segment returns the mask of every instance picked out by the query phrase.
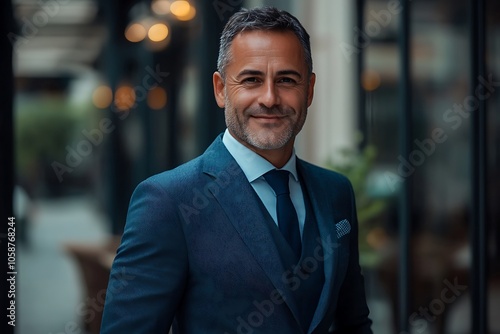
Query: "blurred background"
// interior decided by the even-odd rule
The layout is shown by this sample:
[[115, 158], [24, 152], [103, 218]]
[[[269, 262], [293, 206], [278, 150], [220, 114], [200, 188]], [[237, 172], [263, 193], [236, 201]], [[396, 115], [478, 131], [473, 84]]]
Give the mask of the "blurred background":
[[21, 334], [98, 333], [110, 266], [124, 226], [129, 197], [137, 184], [146, 177], [178, 165], [200, 154], [225, 127], [223, 113], [214, 102], [211, 74], [216, 70], [219, 35], [228, 18], [240, 8], [272, 4], [297, 16], [311, 35], [314, 68], [317, 78], [315, 97], [305, 126], [297, 142], [297, 154], [305, 160], [346, 173], [355, 186], [360, 224], [360, 253], [374, 333], [500, 333], [500, 212], [497, 200], [500, 195], [500, 1], [490, 0], [355, 0], [274, 1], [270, 0], [2, 0], [1, 86], [2, 220], [12, 209], [16, 218], [17, 244], [17, 323], [14, 331]]

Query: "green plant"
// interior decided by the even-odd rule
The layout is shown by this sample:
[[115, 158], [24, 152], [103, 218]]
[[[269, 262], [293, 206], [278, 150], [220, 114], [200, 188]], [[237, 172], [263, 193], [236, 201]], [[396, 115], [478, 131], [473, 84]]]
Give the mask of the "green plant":
[[44, 181], [52, 171], [51, 166], [52, 161], [65, 161], [67, 153], [66, 147], [76, 140], [82, 128], [89, 127], [95, 122], [95, 109], [86, 105], [73, 105], [63, 96], [24, 95], [18, 98], [14, 121], [15, 131], [16, 170], [18, 179], [26, 182], [37, 183]]
[[377, 260], [376, 250], [372, 247], [368, 241], [369, 233], [378, 227], [377, 218], [381, 217], [385, 210], [387, 205], [387, 200], [383, 198], [374, 197], [369, 189], [368, 178], [373, 168], [377, 154], [375, 146], [367, 145], [364, 149], [360, 150], [350, 149], [343, 149], [336, 155], [337, 159], [335, 161], [331, 160], [326, 164], [327, 168], [334, 170], [344, 175], [351, 181], [356, 199], [359, 229], [359, 245], [362, 264], [366, 266], [374, 265]]

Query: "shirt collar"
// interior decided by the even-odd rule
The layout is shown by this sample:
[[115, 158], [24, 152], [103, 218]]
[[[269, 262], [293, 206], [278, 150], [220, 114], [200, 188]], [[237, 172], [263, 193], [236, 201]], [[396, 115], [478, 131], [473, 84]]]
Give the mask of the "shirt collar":
[[[228, 129], [226, 129], [223, 136], [223, 143], [243, 171], [249, 182], [253, 182], [264, 174], [276, 168], [268, 161], [238, 141], [229, 133]], [[298, 176], [296, 166], [296, 157], [295, 150], [293, 150], [291, 157], [285, 165], [280, 170], [286, 170], [290, 172], [295, 180], [298, 181]]]

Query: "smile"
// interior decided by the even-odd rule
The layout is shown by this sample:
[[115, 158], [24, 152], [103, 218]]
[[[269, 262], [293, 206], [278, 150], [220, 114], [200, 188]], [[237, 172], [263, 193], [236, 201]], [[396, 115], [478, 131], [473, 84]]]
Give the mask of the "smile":
[[256, 115], [250, 117], [254, 119], [257, 121], [263, 123], [275, 123], [280, 122], [286, 118], [286, 116], [270, 115]]
[[280, 119], [286, 117], [284, 116], [268, 116], [265, 115], [261, 116], [251, 116], [256, 118], [271, 119]]
[[283, 119], [287, 117], [286, 115], [268, 115], [262, 114], [264, 115], [251, 115], [250, 117], [259, 119], [263, 119], [276, 120]]

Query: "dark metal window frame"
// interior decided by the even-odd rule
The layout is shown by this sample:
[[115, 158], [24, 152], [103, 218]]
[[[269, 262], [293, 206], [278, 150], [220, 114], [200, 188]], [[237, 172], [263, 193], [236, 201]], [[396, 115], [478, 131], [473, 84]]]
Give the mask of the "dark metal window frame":
[[[472, 316], [471, 333], [488, 333], [488, 310], [487, 289], [488, 277], [487, 268], [488, 258], [487, 249], [488, 245], [486, 216], [487, 208], [487, 105], [484, 99], [479, 101], [479, 109], [471, 115], [471, 199], [470, 203], [471, 213], [469, 229], [471, 235], [470, 240], [472, 252], [472, 260], [470, 273], [472, 285], [471, 294], [472, 298], [471, 311]], [[399, 128], [400, 154], [404, 157], [408, 157], [413, 147], [412, 122], [411, 65], [410, 50], [411, 30], [411, 0], [401, 0], [402, 11], [400, 17], [398, 43], [400, 58], [399, 117]], [[403, 185], [400, 193], [398, 208], [400, 248], [399, 273], [399, 305], [398, 332], [409, 332], [410, 301], [412, 297], [411, 292], [410, 257], [410, 244], [412, 221], [412, 204], [413, 184], [410, 176]], [[478, 78], [486, 78], [486, 8], [485, 0], [468, 0], [469, 11], [470, 67], [470, 91], [472, 96], [477, 85]], [[358, 126], [363, 133], [367, 135], [367, 122], [363, 108], [366, 96], [363, 87], [359, 83], [358, 96], [360, 102], [358, 115], [359, 119]], [[366, 0], [357, 0], [357, 13], [356, 18], [358, 26], [364, 26], [364, 12]], [[360, 82], [364, 64], [364, 56], [362, 50], [358, 55], [357, 63]], [[361, 146], [366, 145], [366, 136]]]
[[[471, 182], [472, 195], [471, 200], [471, 223], [470, 228], [471, 234], [472, 256], [471, 274], [472, 284], [472, 333], [488, 333], [487, 282], [487, 251], [488, 244], [486, 222], [486, 202], [487, 186], [486, 182], [487, 168], [487, 142], [486, 117], [487, 111], [485, 99], [479, 99], [479, 107], [471, 116]], [[473, 97], [478, 78], [486, 76], [486, 29], [485, 0], [469, 0], [470, 10], [470, 54], [471, 60], [470, 91]]]

